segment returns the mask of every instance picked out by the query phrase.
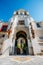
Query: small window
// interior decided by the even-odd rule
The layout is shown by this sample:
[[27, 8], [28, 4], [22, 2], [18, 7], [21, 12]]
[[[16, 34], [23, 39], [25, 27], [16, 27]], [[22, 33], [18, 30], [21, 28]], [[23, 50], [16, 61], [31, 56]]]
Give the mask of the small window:
[[18, 15], [18, 12], [16, 12], [16, 15]]
[[20, 15], [23, 15], [23, 13], [20, 13]]
[[26, 11], [25, 14], [26, 15], [27, 15]]
[[37, 27], [41, 27], [39, 23], [37, 23]]
[[19, 20], [19, 24], [22, 25], [24, 25], [24, 20]]
[[43, 37], [38, 37], [41, 39], [43, 39]]
[[6, 32], [7, 30], [8, 25], [3, 25], [1, 31]]
[[2, 37], [5, 37], [5, 35], [2, 35]]

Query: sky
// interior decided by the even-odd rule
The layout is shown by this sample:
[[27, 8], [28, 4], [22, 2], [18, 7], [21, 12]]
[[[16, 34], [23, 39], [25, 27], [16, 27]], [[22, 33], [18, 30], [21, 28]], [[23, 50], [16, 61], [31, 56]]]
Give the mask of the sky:
[[13, 12], [19, 10], [19, 9], [23, 9], [29, 12], [29, 13], [33, 18], [35, 21], [39, 21], [38, 22], [43, 20], [43, 0], [0, 0], [0, 20], [5, 21], [3, 22], [7, 22], [13, 15]]

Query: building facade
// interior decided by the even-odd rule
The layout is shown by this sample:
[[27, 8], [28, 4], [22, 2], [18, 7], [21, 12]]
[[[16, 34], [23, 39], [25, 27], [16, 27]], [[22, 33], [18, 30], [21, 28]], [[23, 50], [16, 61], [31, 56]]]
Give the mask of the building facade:
[[5, 23], [0, 21], [0, 55], [4, 55], [2, 54], [7, 55], [43, 55], [43, 21], [39, 22], [35, 22], [35, 21], [30, 15], [27, 11], [21, 9], [19, 10], [14, 12], [13, 16], [11, 18], [8, 23]]

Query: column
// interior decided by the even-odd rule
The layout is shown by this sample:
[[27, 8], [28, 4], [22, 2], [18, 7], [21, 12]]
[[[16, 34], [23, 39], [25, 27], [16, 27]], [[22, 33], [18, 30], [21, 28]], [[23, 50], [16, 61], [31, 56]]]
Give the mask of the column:
[[32, 46], [30, 40], [28, 40], [28, 45], [29, 55], [33, 54], [32, 53], [32, 49], [31, 48]]
[[15, 38], [12, 43], [12, 53], [14, 56], [15, 48]]

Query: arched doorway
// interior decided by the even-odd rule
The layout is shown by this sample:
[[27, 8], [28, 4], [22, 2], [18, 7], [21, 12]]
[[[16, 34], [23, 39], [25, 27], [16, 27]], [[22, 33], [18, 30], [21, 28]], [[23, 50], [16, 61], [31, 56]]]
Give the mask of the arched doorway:
[[17, 31], [15, 43], [15, 47], [14, 54], [17, 55], [28, 55], [28, 45], [27, 38], [27, 34], [23, 31], [19, 31], [18, 33]]

